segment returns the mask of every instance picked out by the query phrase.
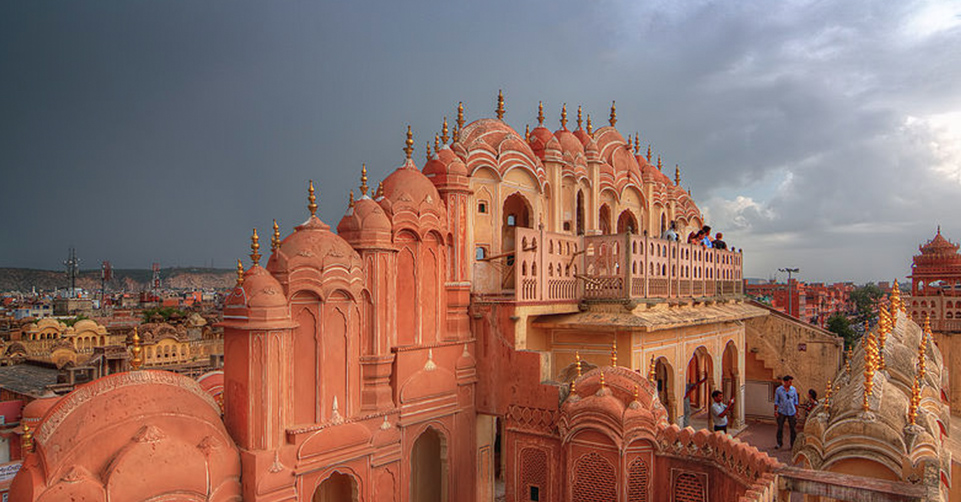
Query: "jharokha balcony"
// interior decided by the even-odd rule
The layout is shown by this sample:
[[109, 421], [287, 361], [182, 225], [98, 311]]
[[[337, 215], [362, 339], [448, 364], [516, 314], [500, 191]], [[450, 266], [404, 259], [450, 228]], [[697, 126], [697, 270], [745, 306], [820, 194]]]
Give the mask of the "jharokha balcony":
[[514, 231], [514, 242], [505, 239], [505, 252], [478, 259], [475, 264], [475, 293], [490, 298], [526, 303], [632, 300], [677, 299], [695, 299], [732, 297], [743, 294], [742, 267], [742, 253], [729, 250], [716, 250], [697, 245], [626, 233], [610, 235], [576, 236], [518, 227]]

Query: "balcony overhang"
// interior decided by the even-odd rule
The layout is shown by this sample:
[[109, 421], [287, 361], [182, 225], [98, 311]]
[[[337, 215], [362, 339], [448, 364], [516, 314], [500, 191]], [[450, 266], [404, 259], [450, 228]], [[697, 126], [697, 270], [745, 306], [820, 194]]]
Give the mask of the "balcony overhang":
[[707, 324], [741, 321], [769, 314], [767, 310], [742, 302], [715, 303], [709, 305], [695, 302], [679, 306], [672, 306], [665, 304], [650, 306], [644, 304], [631, 308], [634, 304], [626, 303], [589, 304], [586, 310], [571, 314], [544, 315], [537, 318], [533, 323], [533, 327], [553, 329], [571, 329], [610, 330], [648, 332]]

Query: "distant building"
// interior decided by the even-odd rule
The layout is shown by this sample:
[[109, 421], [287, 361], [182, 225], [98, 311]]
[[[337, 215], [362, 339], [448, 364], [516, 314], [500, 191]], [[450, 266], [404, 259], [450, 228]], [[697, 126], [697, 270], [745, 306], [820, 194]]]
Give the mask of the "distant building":
[[816, 283], [805, 283], [792, 278], [788, 284], [780, 283], [755, 282], [750, 281], [745, 284], [745, 294], [770, 305], [775, 309], [803, 321], [825, 327], [828, 318], [836, 313], [846, 314], [854, 309], [849, 296], [854, 289], [853, 283], [836, 283], [832, 284]]

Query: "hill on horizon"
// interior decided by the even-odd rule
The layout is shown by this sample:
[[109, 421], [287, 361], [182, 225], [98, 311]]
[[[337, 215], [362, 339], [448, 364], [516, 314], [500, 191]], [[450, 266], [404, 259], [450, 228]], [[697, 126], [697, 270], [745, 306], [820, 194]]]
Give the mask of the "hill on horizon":
[[[232, 269], [223, 269], [203, 267], [176, 267], [161, 270], [161, 286], [166, 289], [229, 289], [236, 281], [236, 271]], [[0, 268], [0, 291], [11, 291], [30, 292], [35, 286], [38, 291], [48, 291], [58, 289], [65, 289], [69, 287], [67, 275], [64, 271], [21, 268]], [[152, 269], [113, 269], [113, 277], [106, 285], [107, 292], [137, 292], [151, 289]], [[101, 286], [100, 269], [80, 270], [77, 280], [77, 286], [90, 291], [99, 291]]]

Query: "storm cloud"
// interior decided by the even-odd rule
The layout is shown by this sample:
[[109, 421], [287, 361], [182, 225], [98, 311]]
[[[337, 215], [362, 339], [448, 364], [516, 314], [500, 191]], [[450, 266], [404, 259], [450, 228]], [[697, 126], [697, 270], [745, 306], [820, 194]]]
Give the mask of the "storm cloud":
[[961, 241], [961, 52], [960, 2], [710, 2], [544, 1], [540, 2], [82, 2], [67, 3], [7, 2], [0, 6], [0, 205], [0, 266], [56, 268], [73, 245], [87, 268], [107, 259], [121, 267], [208, 265], [227, 267], [245, 253], [252, 226], [267, 234], [273, 217], [285, 232], [306, 218], [306, 181], [316, 181], [321, 217], [334, 227], [345, 210], [348, 189], [356, 186], [362, 161], [376, 183], [402, 162], [405, 125], [413, 127], [419, 163], [445, 115], [452, 120], [457, 102], [464, 101], [468, 120], [492, 116], [498, 88], [507, 96], [507, 122], [520, 131], [534, 123], [538, 101], [544, 101], [549, 127], [556, 127], [561, 105], [582, 106], [598, 125], [606, 122], [611, 100], [617, 100], [620, 131], [638, 134], [670, 168], [679, 163], [683, 182], [727, 242], [745, 249], [745, 276], [769, 277], [779, 267], [800, 267], [802, 280], [888, 280], [906, 275], [916, 245], [932, 236], [938, 223], [948, 237]]

